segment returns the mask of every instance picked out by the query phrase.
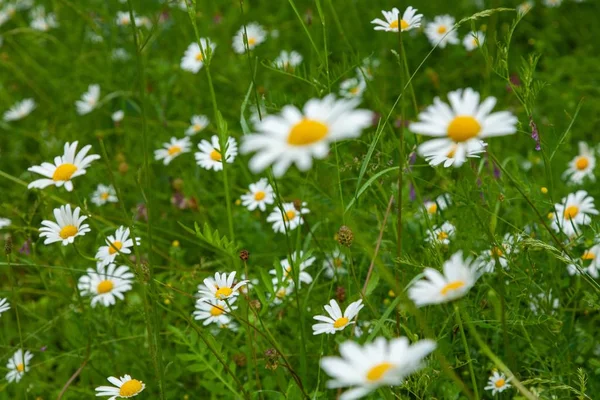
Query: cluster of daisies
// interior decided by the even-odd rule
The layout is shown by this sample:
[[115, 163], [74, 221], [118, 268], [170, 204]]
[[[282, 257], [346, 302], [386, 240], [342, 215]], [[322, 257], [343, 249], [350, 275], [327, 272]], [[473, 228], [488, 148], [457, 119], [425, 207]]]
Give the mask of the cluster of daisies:
[[16, 17], [18, 12], [29, 10], [29, 27], [34, 30], [44, 32], [49, 31], [50, 29], [58, 27], [58, 23], [55, 14], [51, 12], [47, 13], [44, 7], [40, 5], [33, 8], [34, 3], [33, 0], [19, 0], [17, 1], [9, 2], [5, 4], [0, 3], [0, 27], [12, 19]]

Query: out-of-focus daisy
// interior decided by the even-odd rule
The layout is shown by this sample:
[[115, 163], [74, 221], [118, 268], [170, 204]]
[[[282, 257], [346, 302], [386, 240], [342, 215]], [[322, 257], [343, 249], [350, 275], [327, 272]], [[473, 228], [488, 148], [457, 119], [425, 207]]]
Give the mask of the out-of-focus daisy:
[[374, 74], [375, 70], [379, 67], [381, 63], [379, 59], [372, 57], [368, 57], [362, 60], [362, 64], [356, 68], [357, 75], [362, 77], [366, 80], [371, 80], [374, 78]]
[[129, 60], [130, 56], [126, 49], [122, 48], [117, 48], [113, 49], [111, 54], [111, 58], [116, 61], [125, 61]]
[[426, 242], [438, 244], [443, 245], [448, 245], [453, 237], [455, 233], [455, 226], [449, 222], [445, 222], [440, 226], [436, 226], [431, 230], [427, 232]]
[[425, 33], [429, 40], [432, 46], [437, 46], [441, 48], [445, 48], [447, 44], [458, 44], [459, 40], [456, 29], [453, 29], [456, 20], [451, 15], [444, 15], [440, 16], [436, 16], [433, 21], [428, 23], [425, 29]]
[[528, 12], [532, 9], [535, 4], [533, 0], [528, 0], [518, 5], [516, 9], [519, 14], [524, 14]]
[[67, 142], [64, 146], [64, 152], [62, 156], [58, 156], [54, 158], [54, 164], [45, 162], [38, 166], [34, 166], [27, 169], [30, 171], [45, 176], [45, 179], [39, 179], [29, 183], [28, 189], [37, 188], [42, 189], [52, 185], [59, 187], [64, 186], [67, 191], [73, 191], [72, 179], [85, 174], [87, 169], [92, 162], [100, 158], [100, 155], [87, 155], [92, 145], [86, 145], [77, 153], [78, 140], [72, 143]]
[[272, 187], [266, 178], [261, 178], [257, 183], [250, 184], [249, 188], [249, 192], [241, 196], [242, 205], [248, 208], [248, 210], [252, 211], [258, 208], [262, 211], [266, 211], [266, 206], [274, 203], [274, 192]]
[[485, 35], [482, 31], [478, 31], [476, 32], [471, 32], [465, 36], [463, 40], [463, 44], [466, 50], [468, 51], [472, 51], [484, 44], [485, 39]]
[[237, 309], [237, 305], [234, 304], [237, 298], [233, 297], [226, 300], [228, 301], [220, 300], [206, 301], [201, 299], [197, 300], [195, 306], [196, 309], [193, 314], [195, 320], [203, 320], [203, 325], [208, 325], [212, 323], [227, 325], [233, 320], [228, 314]]
[[6, 218], [0, 218], [0, 229], [2, 229], [11, 225], [12, 221], [10, 219]]
[[518, 253], [519, 249], [518, 249], [515, 236], [510, 233], [506, 233], [504, 236], [500, 246], [494, 246], [490, 249], [483, 252], [483, 253], [477, 260], [479, 267], [482, 272], [491, 273], [495, 270], [496, 264], [498, 262], [503, 269], [508, 269], [508, 260], [507, 256]]
[[191, 72], [196, 73], [202, 68], [205, 62], [205, 58], [210, 60], [215, 50], [216, 46], [209, 38], [200, 38], [200, 45], [196, 42], [191, 43], [186, 50], [180, 64], [181, 69]]
[[545, 6], [554, 8], [555, 7], [559, 7], [562, 3], [563, 0], [543, 0], [543, 3]]
[[[99, 248], [95, 256], [99, 266], [105, 266], [114, 262], [115, 258], [120, 254], [131, 254], [131, 249], [134, 245], [134, 239], [130, 238], [130, 229], [123, 226], [119, 226], [113, 235], [109, 235], [105, 241], [108, 244]], [[141, 238], [137, 237], [135, 239], [135, 244], [139, 246]]]
[[127, 266], [123, 265], [118, 267], [114, 263], [107, 266], [98, 265], [95, 270], [91, 268], [87, 268], [87, 274], [79, 278], [78, 287], [82, 296], [92, 296], [91, 302], [91, 306], [94, 307], [99, 303], [106, 307], [112, 306], [116, 303], [116, 299], [124, 300], [124, 294], [132, 289], [134, 275]]
[[[131, 23], [130, 13], [127, 11], [123, 11], [125, 12], [118, 11], [115, 18], [115, 23], [119, 26], [129, 26]], [[134, 12], [134, 16], [137, 27], [138, 26], [140, 25], [138, 17], [137, 17]]]
[[335, 96], [329, 95], [322, 99], [313, 99], [307, 102], [302, 112], [294, 106], [288, 105], [283, 108], [280, 115], [266, 115], [257, 124], [258, 133], [243, 136], [241, 149], [243, 153], [256, 152], [249, 164], [250, 169], [255, 173], [259, 173], [273, 163], [273, 172], [276, 177], [282, 176], [293, 162], [302, 171], [307, 171], [312, 165], [312, 158], [322, 159], [326, 157], [329, 151], [329, 144], [341, 140], [360, 136], [361, 131], [371, 125], [373, 112], [355, 108], [359, 103], [359, 99], [345, 100], [336, 100]]
[[300, 287], [302, 283], [308, 284], [312, 283], [313, 279], [311, 275], [307, 272], [305, 270], [313, 264], [315, 260], [315, 257], [311, 257], [305, 258], [303, 251], [293, 253], [291, 257], [292, 262], [290, 265], [290, 260], [287, 258], [282, 259], [280, 262], [282, 277], [281, 282], [278, 282], [277, 275], [278, 273], [276, 269], [272, 269], [268, 272], [276, 277], [272, 279], [275, 287], [279, 283], [286, 283], [294, 284], [295, 280], [294, 273], [299, 272], [297, 285]]
[[106, 379], [115, 386], [101, 386], [96, 388], [96, 396], [112, 396], [107, 400], [115, 400], [118, 398], [128, 398], [135, 397], [145, 389], [145, 384], [141, 381], [134, 379], [129, 374], [119, 378], [111, 376]]
[[93, 84], [88, 86], [87, 92], [83, 93], [81, 99], [76, 101], [75, 104], [78, 115], [84, 115], [89, 113], [94, 110], [97, 106], [99, 100], [100, 94], [100, 86], [97, 84]]
[[0, 298], [0, 315], [10, 309], [10, 304], [6, 298]]
[[191, 136], [196, 134], [200, 132], [205, 129], [208, 125], [210, 121], [208, 117], [204, 115], [196, 115], [191, 117], [190, 125], [185, 132], [186, 135]]
[[163, 160], [164, 165], [169, 165], [171, 161], [180, 155], [191, 151], [192, 144], [188, 136], [181, 139], [179, 139], [172, 137], [169, 142], [164, 143], [162, 149], [155, 150], [154, 154], [157, 161]]
[[229, 274], [216, 272], [214, 277], [209, 277], [203, 280], [204, 284], [198, 286], [198, 290], [201, 300], [212, 302], [219, 300], [231, 299], [232, 298], [239, 295], [240, 288], [248, 283], [249, 281], [245, 280], [235, 283], [236, 272], [234, 271]]
[[50, 13], [46, 14], [44, 6], [39, 6], [30, 11], [30, 16], [32, 19], [30, 26], [32, 29], [45, 32], [53, 28], [57, 28], [58, 24], [55, 13]]
[[389, 341], [382, 337], [378, 337], [371, 343], [366, 343], [363, 347], [352, 341], [347, 341], [340, 344], [339, 350], [342, 357], [323, 357], [320, 362], [322, 369], [333, 379], [327, 382], [327, 388], [334, 389], [345, 387], [354, 387], [340, 395], [340, 400], [348, 400], [357, 399], [364, 396], [382, 386], [400, 385], [407, 376], [421, 368], [423, 363], [423, 359], [435, 349], [436, 345], [432, 340], [422, 340], [410, 345], [408, 339], [404, 337], [396, 338]]
[[491, 137], [508, 135], [516, 132], [517, 118], [511, 113], [506, 111], [491, 113], [496, 103], [496, 98], [489, 97], [480, 103], [480, 95], [470, 88], [453, 91], [448, 94], [450, 105], [442, 102], [438, 96], [434, 100], [434, 104], [429, 106], [419, 114], [419, 121], [411, 124], [410, 128], [413, 132], [435, 138], [420, 145], [418, 151], [422, 156], [432, 158], [442, 156], [453, 160], [451, 164], [457, 167], [461, 166], [468, 156], [483, 151], [484, 145], [480, 139]]
[[247, 36], [247, 44], [249, 50], [252, 50], [257, 46], [264, 42], [267, 36], [267, 34], [263, 27], [257, 23], [254, 22], [240, 28], [236, 34], [233, 39], [233, 48], [236, 53], [241, 54], [245, 53], [246, 47], [244, 36]]
[[90, 31], [87, 31], [85, 36], [87, 40], [93, 43], [101, 43], [104, 41], [103, 37], [99, 34], [92, 30], [88, 30]]
[[277, 305], [281, 304], [286, 301], [293, 292], [294, 288], [293, 282], [290, 282], [286, 280], [278, 281], [277, 278], [273, 278], [273, 284], [274, 292], [275, 296], [271, 299], [273, 305]]
[[347, 270], [344, 266], [345, 256], [340, 249], [335, 249], [323, 262], [323, 266], [325, 269], [324, 274], [326, 277], [331, 279], [338, 276], [347, 274]]
[[401, 18], [399, 18], [399, 11], [396, 7], [389, 11], [382, 10], [385, 21], [379, 18], [372, 20], [371, 23], [375, 25], [374, 30], [382, 30], [388, 32], [398, 32], [400, 28], [402, 32], [421, 27], [422, 14], [417, 14], [417, 9], [409, 6], [405, 11]]
[[113, 122], [118, 123], [122, 121], [124, 117], [124, 111], [122, 110], [116, 110], [111, 116], [111, 120], [112, 118]]
[[464, 296], [474, 285], [477, 279], [477, 269], [471, 258], [463, 259], [462, 252], [459, 251], [443, 264], [443, 274], [436, 270], [431, 268], [425, 268], [424, 273], [425, 278], [418, 281], [411, 286], [408, 292], [409, 296], [415, 303], [419, 307], [431, 304], [438, 304], [448, 302]]
[[282, 50], [278, 57], [274, 60], [273, 64], [275, 67], [286, 71], [293, 72], [298, 65], [303, 61], [302, 55], [295, 51], [289, 51]]
[[14, 353], [14, 354], [9, 360], [6, 366], [8, 373], [6, 374], [6, 378], [9, 383], [16, 382], [18, 383], [21, 380], [25, 373], [29, 371], [29, 361], [33, 358], [33, 354], [28, 351], [23, 352], [21, 348]]
[[560, 307], [560, 303], [559, 299], [553, 296], [551, 290], [547, 293], [540, 293], [536, 296], [531, 295], [531, 300], [529, 305], [532, 312], [536, 314], [545, 314], [548, 312], [552, 313]]
[[435, 215], [441, 211], [446, 210], [451, 203], [449, 195], [446, 194], [438, 196], [434, 201], [424, 201], [424, 207], [426, 211], [429, 215]]
[[362, 76], [353, 78], [347, 79], [341, 82], [340, 87], [340, 96], [347, 98], [360, 98], [364, 92], [366, 88], [366, 83]]
[[595, 181], [594, 168], [595, 168], [596, 160], [593, 149], [590, 149], [586, 142], [579, 142], [579, 155], [574, 158], [569, 164], [567, 170], [563, 173], [562, 177], [570, 183], [577, 184], [581, 184], [584, 180], [586, 178], [593, 182]]
[[68, 204], [55, 209], [53, 213], [57, 222], [46, 220], [42, 221], [42, 227], [39, 229], [40, 237], [46, 237], [44, 244], [50, 244], [56, 242], [62, 242], [63, 246], [73, 243], [77, 236], [82, 236], [91, 231], [88, 224], [83, 223], [88, 217], [84, 215], [80, 216], [81, 209], [78, 206], [73, 212]]
[[511, 386], [508, 382], [512, 379], [510, 378], [507, 379], [505, 375], [501, 374], [496, 371], [495, 370], [489, 378], [488, 384], [484, 389], [493, 392], [490, 394], [495, 395], [502, 392], [507, 389], [511, 387]]
[[16, 15], [16, 8], [14, 5], [10, 4], [6, 4], [3, 8], [0, 8], [0, 26], [1, 26], [12, 18]]
[[357, 316], [359, 312], [364, 306], [361, 299], [348, 305], [343, 314], [336, 300], [332, 299], [329, 304], [324, 306], [325, 309], [329, 316], [318, 315], [313, 317], [316, 320], [322, 322], [312, 325], [313, 335], [324, 334], [322, 333], [333, 334], [342, 330], [349, 325], [354, 323], [353, 319]]
[[22, 119], [29, 115], [36, 107], [36, 104], [34, 100], [29, 98], [16, 103], [8, 110], [4, 113], [3, 117], [4, 121], [14, 121]]
[[115, 188], [111, 185], [107, 185], [99, 184], [96, 190], [92, 195], [91, 200], [96, 206], [101, 206], [107, 203], [114, 203], [118, 202], [118, 197], [117, 199]]
[[582, 190], [570, 194], [562, 199], [561, 203], [555, 205], [555, 211], [553, 214], [553, 220], [551, 225], [554, 230], [558, 232], [562, 231], [568, 236], [572, 236], [576, 234], [579, 227], [583, 225], [589, 225], [591, 222], [591, 215], [598, 215], [599, 211], [595, 209], [594, 200], [586, 191]]
[[267, 218], [267, 222], [273, 223], [273, 229], [275, 232], [284, 233], [295, 229], [304, 223], [302, 216], [310, 212], [304, 201], [301, 205], [300, 210], [296, 209], [293, 202], [282, 204], [283, 212], [277, 207], [271, 212]]
[[584, 252], [579, 260], [577, 260], [573, 263], [568, 265], [567, 269], [570, 275], [578, 275], [582, 271], [587, 273], [591, 276], [596, 279], [600, 276], [600, 244], [596, 244]]
[[[197, 164], [208, 170], [221, 171], [223, 168], [223, 156], [220, 147], [219, 138], [217, 135], [213, 135], [210, 142], [206, 140], [202, 140], [198, 145], [200, 152], [195, 152], [195, 157]], [[230, 137], [227, 140], [227, 146], [225, 152], [225, 159], [227, 163], [233, 163], [238, 153], [237, 143], [234, 138]]]

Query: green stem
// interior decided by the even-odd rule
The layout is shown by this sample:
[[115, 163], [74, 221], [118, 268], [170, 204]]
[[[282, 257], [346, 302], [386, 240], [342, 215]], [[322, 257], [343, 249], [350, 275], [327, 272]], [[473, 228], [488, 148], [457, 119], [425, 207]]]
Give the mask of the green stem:
[[455, 315], [456, 321], [459, 327], [468, 365], [469, 367], [469, 372], [471, 376], [471, 380], [476, 400], [479, 400], [480, 397], [478, 391], [478, 387], [476, 377], [473, 366], [473, 360], [471, 359], [470, 352], [468, 344], [463, 326], [462, 320], [460, 315], [460, 311], [457, 303], [454, 304]]

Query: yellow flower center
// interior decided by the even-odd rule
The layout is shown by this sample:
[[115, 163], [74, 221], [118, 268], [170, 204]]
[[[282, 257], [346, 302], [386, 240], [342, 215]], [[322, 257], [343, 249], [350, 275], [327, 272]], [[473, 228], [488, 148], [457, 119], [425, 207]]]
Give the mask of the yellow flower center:
[[579, 157], [576, 162], [575, 165], [578, 170], [585, 170], [589, 165], [589, 161], [587, 157], [581, 156], [583, 157]]
[[437, 212], [438, 207], [436, 203], [432, 203], [427, 209], [427, 210], [429, 214], [433, 214]]
[[100, 198], [103, 200], [107, 200], [109, 197], [109, 193], [107, 192], [102, 193], [100, 194]]
[[285, 213], [285, 220], [289, 221], [294, 219], [296, 216], [296, 212], [294, 210], [290, 210]]
[[19, 363], [16, 367], [16, 370], [19, 372], [23, 372], [24, 370], [24, 365], [23, 363]]
[[409, 27], [409, 23], [404, 20], [400, 20], [400, 23], [398, 20], [394, 20], [389, 24], [389, 28], [392, 29], [398, 29], [399, 25], [400, 25], [401, 30], [404, 30], [408, 28]]
[[567, 218], [571, 219], [577, 216], [579, 212], [579, 207], [573, 205], [568, 207], [567, 207], [564, 212], [564, 217]]
[[180, 146], [174, 145], [168, 148], [168, 154], [172, 156], [175, 155], [179, 154], [182, 150], [182, 149]]
[[260, 201], [264, 199], [266, 196], [265, 192], [263, 191], [257, 191], [254, 196], [254, 198], [256, 201]]
[[195, 57], [196, 61], [203, 61], [203, 56], [201, 52], [200, 53], [199, 51]]
[[370, 369], [367, 374], [367, 380], [373, 382], [379, 381], [390, 369], [394, 367], [394, 365], [388, 362], [383, 362]]
[[219, 316], [223, 314], [224, 312], [224, 310], [222, 308], [214, 306], [213, 305], [210, 311], [210, 314], [213, 316]]
[[350, 89], [349, 92], [354, 95], [357, 95], [359, 91], [359, 88], [358, 87], [354, 87]]
[[341, 317], [335, 321], [333, 325], [336, 329], [344, 327], [348, 324], [349, 320], [349, 319], [345, 317]]
[[340, 268], [342, 266], [343, 262], [341, 258], [334, 258], [333, 263], [335, 267]]
[[114, 241], [109, 247], [109, 249], [108, 251], [111, 256], [121, 250], [123, 245], [122, 242], [118, 241]]
[[594, 260], [595, 258], [595, 254], [589, 251], [585, 251], [581, 258], [583, 259], [581, 260]]
[[460, 280], [458, 281], [451, 282], [445, 285], [440, 291], [442, 295], [446, 295], [449, 293], [448, 292], [456, 290], [461, 288], [465, 286], [465, 282]]
[[491, 255], [493, 256], [502, 257], [503, 255], [503, 251], [498, 247], [493, 247], [491, 250]]
[[56, 181], [68, 181], [77, 170], [77, 168], [74, 164], [66, 163], [57, 167], [53, 174], [52, 180]]
[[504, 386], [506, 382], [505, 379], [501, 378], [494, 383], [494, 384], [496, 388], [500, 388]]
[[464, 142], [469, 140], [477, 136], [481, 130], [481, 126], [477, 120], [471, 116], [457, 116], [452, 120], [447, 129], [447, 136], [455, 142]]
[[233, 292], [233, 290], [231, 288], [227, 287], [221, 287], [216, 291], [215, 296], [216, 298], [223, 299], [229, 297]]
[[203, 129], [202, 125], [198, 124], [194, 124], [193, 126], [193, 130], [196, 132], [197, 132]]
[[68, 238], [76, 235], [78, 231], [77, 227], [73, 225], [67, 225], [63, 227], [59, 233], [59, 235], [62, 239], [66, 239]]
[[104, 280], [98, 284], [97, 289], [98, 294], [102, 294], [110, 292], [114, 287], [114, 283], [110, 280]]
[[129, 19], [128, 17], [125, 17], [121, 18], [121, 23], [122, 25], [126, 25], [129, 24]]
[[309, 119], [303, 119], [295, 125], [292, 128], [287, 139], [288, 144], [296, 146], [302, 146], [311, 144], [320, 141], [328, 135], [328, 127], [324, 124], [318, 121]]
[[442, 231], [437, 234], [438, 241], [442, 241], [448, 238], [449, 237], [448, 233]]
[[441, 35], [446, 33], [447, 31], [447, 27], [443, 26], [439, 26], [437, 30], [438, 34], [440, 34]]
[[248, 38], [248, 45], [251, 46], [255, 45], [257, 42], [256, 38], [255, 38], [251, 37], [253, 38]]
[[286, 290], [283, 288], [281, 289], [279, 289], [276, 294], [276, 297], [280, 299], [284, 298], [286, 294]]
[[220, 162], [222, 159], [221, 153], [218, 150], [214, 149], [215, 150], [212, 150], [210, 154], [210, 158], [215, 161]]
[[132, 396], [139, 393], [142, 389], [142, 382], [139, 381], [135, 379], [126, 382], [120, 387], [119, 394], [121, 396]]

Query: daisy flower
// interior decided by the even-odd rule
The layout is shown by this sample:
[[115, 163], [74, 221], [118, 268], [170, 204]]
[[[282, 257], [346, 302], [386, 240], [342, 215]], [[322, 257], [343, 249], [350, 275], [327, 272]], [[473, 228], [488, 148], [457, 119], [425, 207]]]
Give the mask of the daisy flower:
[[29, 351], [24, 352], [19, 348], [9, 360], [6, 366], [8, 373], [6, 374], [6, 378], [9, 383], [16, 382], [18, 383], [21, 380], [25, 373], [29, 371], [29, 363], [33, 356]]
[[533, 0], [530, 0], [526, 1], [517, 6], [517, 12], [522, 15], [523, 14], [525, 14], [531, 10], [535, 4]]
[[272, 279], [275, 287], [279, 284], [286, 282], [294, 285], [295, 279], [292, 274], [299, 270], [298, 281], [298, 287], [301, 287], [302, 283], [308, 284], [312, 283], [313, 279], [311, 275], [304, 270], [313, 265], [316, 257], [309, 257], [305, 259], [303, 250], [295, 253], [291, 255], [292, 265], [287, 257], [280, 261], [280, 265], [282, 270], [282, 282], [278, 281], [276, 269], [272, 269], [268, 272], [276, 277]]
[[[119, 26], [127, 26], [131, 24], [130, 12], [126, 11], [124, 12], [118, 11], [115, 18], [115, 23]], [[137, 17], [135, 13], [133, 13], [135, 20], [137, 26], [141, 25], [140, 22], [139, 18]]]
[[98, 184], [96, 191], [92, 195], [91, 200], [96, 206], [101, 206], [107, 203], [114, 203], [118, 202], [118, 198], [117, 198], [115, 189], [112, 185], [108, 185]]
[[459, 44], [459, 39], [456, 30], [454, 30], [455, 18], [449, 15], [445, 15], [441, 16], [436, 16], [433, 22], [428, 23], [425, 29], [425, 33], [429, 40], [432, 46], [437, 46], [441, 48], [445, 48], [447, 44]]
[[433, 228], [433, 230], [427, 232], [426, 243], [432, 243], [442, 245], [449, 245], [450, 241], [454, 235], [456, 229], [454, 225], [449, 222], [444, 222], [441, 226], [437, 226]]
[[[217, 135], [213, 135], [210, 142], [206, 140], [202, 140], [198, 145], [200, 152], [195, 152], [195, 157], [197, 164], [208, 170], [220, 171], [223, 169], [222, 158], [222, 153], [220, 149], [219, 137]], [[234, 138], [228, 136], [225, 157], [227, 163], [233, 163], [238, 153], [238, 148], [237, 143]]]
[[583, 225], [589, 225], [591, 222], [591, 215], [599, 214], [594, 205], [594, 200], [585, 190], [581, 190], [570, 194], [562, 199], [561, 203], [555, 205], [555, 211], [553, 214], [553, 220], [551, 224], [552, 228], [557, 232], [562, 232], [570, 237], [576, 234], [579, 227]]
[[406, 377], [422, 367], [423, 359], [435, 349], [436, 345], [432, 340], [422, 340], [410, 345], [406, 337], [395, 338], [388, 341], [382, 337], [378, 337], [371, 343], [367, 343], [362, 347], [355, 342], [347, 341], [340, 344], [339, 350], [342, 357], [323, 357], [320, 362], [322, 369], [334, 379], [327, 382], [327, 388], [334, 389], [351, 386], [353, 388], [343, 393], [338, 399], [342, 400], [350, 400], [360, 398], [382, 386], [393, 386], [400, 385]]
[[336, 300], [332, 299], [329, 304], [324, 306], [325, 309], [329, 316], [318, 315], [313, 317], [316, 320], [322, 322], [312, 325], [313, 335], [324, 334], [322, 333], [333, 334], [342, 330], [349, 325], [354, 323], [353, 319], [357, 316], [359, 312], [364, 306], [361, 299], [348, 305], [343, 314]]
[[185, 132], [186, 135], [191, 136], [196, 134], [200, 132], [205, 129], [208, 125], [210, 121], [208, 117], [204, 115], [196, 115], [191, 117], [191, 124]]
[[67, 191], [73, 191], [72, 179], [85, 174], [87, 169], [92, 162], [100, 158], [100, 156], [95, 154], [87, 155], [92, 145], [85, 145], [80, 151], [76, 153], [78, 141], [71, 143], [65, 143], [63, 155], [54, 158], [54, 164], [45, 162], [38, 166], [28, 168], [29, 171], [45, 176], [45, 179], [39, 179], [29, 183], [28, 189], [35, 188], [43, 189], [51, 185], [58, 187], [64, 186]]
[[424, 273], [425, 278], [418, 281], [411, 286], [408, 293], [409, 296], [418, 307], [431, 304], [438, 304], [448, 302], [464, 296], [474, 285], [477, 279], [477, 268], [474, 266], [471, 258], [464, 259], [461, 250], [452, 256], [443, 266], [443, 274], [436, 270], [431, 268], [425, 268]]
[[[596, 279], [600, 277], [600, 244], [596, 244], [587, 250], [583, 253], [580, 259], [571, 264], [567, 266], [568, 273], [571, 275], [579, 275], [581, 270], [587, 273], [591, 276]], [[576, 264], [579, 265], [580, 268], [577, 268]], [[583, 265], [587, 264], [587, 266]]]
[[97, 84], [93, 84], [88, 86], [87, 92], [83, 93], [80, 100], [76, 100], [75, 104], [78, 115], [84, 115], [89, 113], [95, 109], [98, 103], [100, 95], [100, 86]]
[[574, 158], [569, 164], [567, 170], [563, 173], [562, 177], [570, 183], [577, 184], [581, 184], [587, 178], [594, 183], [595, 179], [594, 170], [596, 162], [594, 151], [588, 147], [587, 143], [583, 142], [579, 142], [579, 155]]
[[543, 4], [548, 7], [554, 8], [555, 7], [559, 7], [562, 3], [563, 0], [543, 0]]
[[500, 246], [493, 246], [491, 249], [484, 251], [482, 255], [476, 260], [479, 264], [479, 267], [482, 272], [490, 273], [494, 272], [496, 265], [496, 261], [497, 259], [499, 264], [503, 269], [508, 269], [508, 260], [507, 256], [518, 253], [518, 248], [516, 245], [516, 240], [515, 236], [507, 232], [504, 236]]
[[282, 50], [278, 57], [274, 60], [273, 64], [276, 68], [287, 71], [293, 72], [298, 65], [303, 61], [302, 55], [295, 51], [289, 51]]
[[106, 379], [115, 386], [101, 386], [96, 388], [96, 396], [112, 396], [107, 400], [114, 400], [118, 398], [128, 398], [135, 397], [145, 389], [145, 384], [141, 381], [134, 379], [132, 379], [130, 375], [125, 375], [119, 378], [111, 376]]
[[195, 306], [196, 309], [193, 314], [195, 320], [204, 320], [203, 325], [205, 326], [214, 323], [221, 325], [226, 325], [233, 321], [232, 319], [228, 314], [237, 309], [237, 306], [234, 304], [237, 298], [235, 297], [230, 297], [227, 301], [221, 300], [206, 301], [202, 299], [197, 299]]
[[347, 79], [341, 82], [340, 87], [340, 95], [345, 98], [360, 98], [363, 94], [366, 88], [366, 83], [362, 76], [353, 78]]
[[246, 27], [242, 26], [238, 31], [234, 37], [232, 46], [235, 52], [239, 54], [243, 54], [246, 50], [246, 46], [244, 36], [248, 36], [247, 37], [248, 50], [253, 50], [257, 46], [264, 42], [266, 39], [267, 34], [263, 27], [257, 23], [249, 23]]
[[68, 204], [55, 209], [53, 212], [57, 222], [46, 220], [42, 221], [42, 227], [39, 229], [40, 233], [40, 237], [46, 237], [44, 244], [50, 244], [56, 242], [62, 242], [63, 246], [73, 243], [77, 236], [82, 236], [91, 231], [88, 224], [81, 223], [89, 217], [85, 216], [80, 216], [81, 209], [78, 207], [71, 211], [71, 206]]
[[289, 281], [282, 282], [278, 282], [276, 278], [273, 279], [273, 284], [275, 296], [272, 299], [272, 305], [277, 305], [281, 304], [293, 293], [294, 287], [293, 282], [287, 282]]
[[484, 44], [485, 39], [485, 35], [482, 31], [478, 31], [476, 32], [471, 32], [464, 37], [463, 41], [463, 45], [467, 51], [472, 51]]
[[402, 32], [421, 27], [422, 14], [416, 14], [417, 9], [409, 6], [405, 11], [401, 18], [399, 18], [399, 9], [394, 8], [390, 11], [382, 11], [385, 21], [381, 19], [377, 18], [370, 22], [375, 25], [374, 30], [382, 30], [388, 32], [398, 32], [400, 28]]
[[241, 196], [242, 205], [246, 207], [250, 212], [258, 208], [262, 211], [266, 211], [266, 206], [274, 203], [274, 192], [272, 187], [266, 178], [261, 178], [257, 183], [250, 184], [249, 188], [249, 192]]
[[155, 150], [154, 154], [155, 156], [155, 160], [158, 161], [163, 160], [164, 165], [169, 165], [171, 161], [183, 153], [187, 153], [191, 151], [192, 144], [188, 136], [181, 139], [179, 139], [172, 137], [169, 142], [163, 143], [163, 148]]
[[0, 229], [10, 226], [12, 222], [10, 219], [6, 218], [0, 218]]
[[232, 298], [239, 295], [239, 289], [248, 283], [248, 280], [243, 280], [234, 284], [236, 272], [234, 271], [229, 274], [216, 272], [214, 278], [210, 277], [203, 280], [204, 284], [198, 285], [198, 290], [201, 300], [212, 302], [219, 300], [231, 299]]
[[111, 119], [112, 119], [114, 123], [118, 123], [122, 121], [124, 117], [124, 111], [122, 110], [117, 110], [111, 115]]
[[365, 79], [371, 81], [374, 77], [374, 71], [379, 67], [381, 63], [379, 59], [372, 57], [368, 57], [362, 60], [362, 64], [356, 68], [357, 75]]
[[10, 304], [6, 298], [0, 298], [0, 315], [10, 309]]
[[273, 163], [273, 172], [276, 177], [281, 177], [294, 162], [301, 171], [306, 171], [312, 167], [312, 158], [322, 159], [326, 157], [329, 151], [329, 144], [340, 140], [359, 137], [362, 130], [370, 126], [372, 122], [373, 112], [355, 108], [361, 100], [355, 99], [350, 100], [342, 99], [337, 101], [334, 95], [329, 95], [322, 99], [312, 99], [307, 102], [302, 112], [294, 106], [290, 105], [284, 107], [279, 115], [268, 115], [256, 124], [260, 133], [245, 135], [242, 139], [242, 145], [241, 149], [243, 153], [256, 152], [255, 156], [250, 160], [249, 167], [254, 173], [259, 173]]
[[511, 386], [508, 382], [512, 379], [510, 378], [507, 379], [505, 375], [501, 374], [496, 371], [495, 370], [489, 378], [488, 384], [484, 389], [493, 392], [490, 394], [495, 395], [502, 392], [507, 389], [511, 387]]
[[420, 145], [418, 151], [423, 157], [430, 158], [429, 162], [441, 163], [439, 157], [445, 157], [453, 160], [449, 164], [458, 167], [464, 163], [467, 157], [484, 151], [484, 144], [480, 139], [491, 137], [508, 135], [516, 132], [517, 118], [511, 113], [506, 111], [491, 113], [496, 103], [496, 98], [489, 97], [480, 103], [480, 95], [470, 88], [453, 91], [448, 94], [450, 105], [443, 102], [437, 96], [434, 100], [434, 104], [429, 106], [419, 114], [419, 121], [410, 124], [410, 130], [419, 134], [436, 137]]
[[327, 256], [323, 263], [324, 270], [324, 274], [327, 278], [332, 279], [338, 276], [347, 274], [347, 271], [344, 267], [345, 256], [340, 249], [335, 249], [331, 255]]
[[540, 293], [536, 296], [531, 296], [531, 300], [529, 305], [532, 312], [536, 314], [541, 314], [539, 313], [548, 314], [547, 310], [551, 313], [558, 309], [560, 305], [559, 299], [554, 297], [553, 296], [551, 290], [547, 293]]
[[116, 298], [124, 301], [124, 294], [132, 289], [134, 275], [127, 266], [123, 265], [118, 267], [114, 264], [109, 264], [107, 267], [98, 265], [95, 270], [91, 268], [87, 268], [87, 274], [79, 278], [78, 287], [82, 296], [92, 295], [91, 306], [94, 307], [99, 303], [106, 307], [113, 306], [116, 302]]
[[267, 218], [267, 222], [272, 223], [274, 232], [284, 233], [295, 229], [304, 223], [302, 215], [309, 213], [311, 212], [306, 206], [306, 201], [301, 204], [300, 210], [296, 209], [293, 202], [291, 202], [282, 204], [283, 212], [277, 207], [273, 210]]
[[27, 116], [36, 108], [36, 104], [34, 100], [29, 98], [16, 103], [4, 113], [3, 117], [4, 121], [14, 121], [23, 119]]
[[205, 58], [210, 61], [215, 50], [216, 46], [209, 38], [200, 38], [200, 45], [196, 42], [191, 43], [186, 50], [180, 64], [181, 69], [194, 73], [197, 73], [203, 66], [205, 62]]
[[45, 32], [53, 28], [57, 28], [58, 24], [55, 13], [49, 13], [47, 15], [43, 6], [38, 6], [30, 12], [31, 20], [30, 27], [35, 30]]
[[439, 196], [433, 201], [425, 201], [423, 206], [429, 215], [434, 215], [438, 213], [443, 210], [447, 209], [451, 203], [449, 195], [444, 194]]
[[[134, 241], [130, 236], [130, 229], [123, 226], [120, 226], [113, 235], [108, 236], [105, 241], [108, 246], [101, 246], [96, 253], [95, 257], [98, 262], [98, 266], [105, 266], [114, 262], [115, 258], [120, 254], [131, 254], [131, 249], [134, 245]], [[139, 246], [141, 238], [137, 237], [135, 239], [135, 244]]]

